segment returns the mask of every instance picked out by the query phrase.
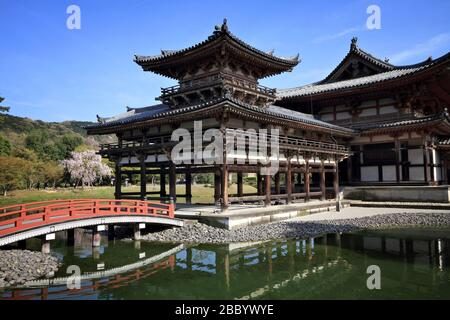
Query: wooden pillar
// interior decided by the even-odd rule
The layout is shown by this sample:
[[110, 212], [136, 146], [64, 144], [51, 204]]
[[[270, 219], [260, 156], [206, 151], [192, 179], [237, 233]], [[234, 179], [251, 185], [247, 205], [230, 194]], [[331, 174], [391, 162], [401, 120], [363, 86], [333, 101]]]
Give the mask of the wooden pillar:
[[401, 179], [400, 170], [400, 160], [401, 156], [400, 151], [400, 142], [397, 135], [396, 137], [395, 135], [395, 157], [396, 175], [396, 179], [397, 183], [400, 183]]
[[141, 161], [140, 178], [140, 196], [141, 200], [146, 200], [147, 194], [147, 180], [146, 169], [145, 160], [146, 156], [142, 156], [140, 160]]
[[442, 172], [443, 182], [444, 184], [448, 184], [449, 180], [448, 182], [448, 160], [446, 159], [444, 160], [443, 161], [442, 168]]
[[189, 167], [188, 166], [185, 176], [185, 180], [186, 198], [186, 202], [187, 204], [191, 204], [192, 202], [192, 174]]
[[268, 170], [267, 174], [264, 179], [265, 179], [265, 206], [270, 206], [271, 204], [271, 176], [269, 173], [270, 171]]
[[243, 173], [239, 172], [238, 174], [237, 172], [237, 189], [238, 197], [243, 197], [244, 192], [243, 191]]
[[430, 180], [429, 177], [430, 177], [429, 173], [430, 173], [429, 167], [430, 169], [428, 157], [427, 152], [428, 154], [428, 149], [426, 145], [426, 143], [423, 147], [423, 154], [424, 172], [424, 182], [428, 184]]
[[321, 200], [326, 200], [326, 180], [325, 169], [324, 160], [321, 161], [320, 176], [320, 187], [322, 195], [321, 196]]
[[121, 199], [122, 195], [122, 188], [121, 190], [122, 184], [122, 172], [121, 167], [119, 163], [121, 161], [117, 160], [116, 159], [115, 168], [115, 199]]
[[334, 186], [334, 190], [336, 201], [336, 211], [340, 211], [341, 209], [341, 205], [339, 191], [339, 160], [336, 156], [335, 161], [335, 165], [334, 180], [333, 182]]
[[[160, 176], [160, 197], [162, 198], [166, 197], [166, 175], [165, 173], [161, 173]], [[164, 170], [164, 168], [161, 169]]]
[[292, 202], [292, 170], [291, 157], [288, 157], [287, 160], [287, 165], [286, 180], [286, 184], [287, 202], [288, 204]]
[[305, 178], [304, 180], [306, 197], [305, 200], [307, 203], [310, 199], [310, 168], [309, 159], [305, 159]]
[[221, 195], [221, 175], [220, 171], [216, 171], [214, 174], [214, 197], [215, 203], [218, 203], [220, 201]]
[[279, 171], [277, 174], [276, 172], [275, 179], [275, 194], [279, 195], [280, 194], [281, 194], [280, 176], [280, 175]]
[[228, 209], [228, 168], [226, 163], [222, 165], [222, 171], [221, 190], [221, 202], [222, 210], [224, 211]]
[[169, 172], [169, 196], [174, 203], [176, 203], [176, 168], [175, 164], [171, 161], [170, 163]]
[[353, 157], [351, 156], [350, 155], [347, 159], [347, 176], [348, 184], [351, 184], [353, 181]]
[[257, 176], [257, 190], [258, 196], [264, 195], [263, 194], [263, 179], [260, 173], [258, 171]]

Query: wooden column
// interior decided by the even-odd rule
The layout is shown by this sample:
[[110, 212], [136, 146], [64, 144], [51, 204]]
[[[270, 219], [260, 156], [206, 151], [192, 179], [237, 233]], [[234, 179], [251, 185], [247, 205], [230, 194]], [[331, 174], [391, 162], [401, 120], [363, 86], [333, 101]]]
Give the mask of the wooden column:
[[448, 184], [449, 180], [448, 182], [448, 162], [449, 162], [446, 158], [444, 161], [443, 159], [442, 170], [442, 174], [443, 182], [444, 184]]
[[146, 156], [141, 156], [140, 159], [140, 167], [141, 165], [140, 172], [140, 196], [141, 200], [146, 200], [147, 192], [147, 182], [146, 167], [145, 162]]
[[426, 145], [424, 145], [423, 147], [423, 151], [424, 175], [424, 182], [428, 184], [430, 180], [429, 178], [430, 176], [430, 172], [429, 168], [430, 168], [429, 164], [428, 155], [427, 157], [428, 149]]
[[401, 179], [400, 168], [400, 160], [401, 156], [400, 151], [400, 142], [397, 135], [394, 137], [395, 141], [395, 157], [396, 175], [396, 179], [397, 183], [400, 183]]
[[341, 211], [341, 201], [339, 191], [339, 160], [336, 156], [335, 163], [334, 184], [334, 189], [336, 201], [336, 211], [339, 212]]
[[175, 204], [176, 202], [176, 168], [175, 164], [171, 161], [170, 163], [169, 172], [169, 195], [171, 199]]
[[216, 171], [214, 174], [214, 199], [216, 204], [220, 201], [221, 195], [221, 175], [220, 171]]
[[321, 161], [320, 178], [320, 184], [321, 194], [322, 192], [321, 200], [326, 200], [326, 180], [325, 169], [324, 160]]
[[222, 167], [222, 172], [221, 191], [222, 195], [221, 196], [221, 203], [222, 209], [223, 211], [228, 209], [228, 168], [226, 164], [223, 164]]
[[[166, 175], [165, 173], [161, 173], [160, 176], [160, 197], [163, 198], [167, 196], [166, 189]], [[164, 170], [164, 168], [161, 169]]]
[[279, 171], [277, 174], [276, 172], [275, 179], [275, 194], [279, 195], [280, 194], [281, 194], [280, 176], [280, 175]]
[[257, 176], [257, 190], [258, 196], [264, 195], [263, 194], [263, 179], [260, 173], [258, 171]]
[[244, 192], [243, 191], [243, 173], [239, 172], [238, 174], [237, 172], [237, 189], [238, 197], [243, 197]]
[[347, 176], [348, 184], [351, 184], [353, 181], [353, 160], [352, 156], [349, 156], [347, 159]]
[[286, 180], [286, 184], [287, 202], [288, 204], [292, 202], [292, 170], [291, 157], [288, 157], [287, 160], [287, 165]]
[[185, 180], [186, 198], [186, 202], [187, 204], [191, 204], [192, 202], [192, 174], [190, 170], [190, 167], [188, 167], [185, 175]]
[[304, 180], [306, 197], [305, 200], [307, 203], [310, 199], [310, 170], [309, 159], [305, 159], [305, 178]]
[[[270, 206], [271, 204], [271, 176], [272, 175], [268, 174], [264, 177], [265, 181], [265, 206]], [[267, 173], [271, 172], [269, 171], [269, 169]]]
[[119, 165], [120, 160], [116, 160], [115, 165], [115, 199], [121, 199], [122, 195], [122, 172], [120, 164]]

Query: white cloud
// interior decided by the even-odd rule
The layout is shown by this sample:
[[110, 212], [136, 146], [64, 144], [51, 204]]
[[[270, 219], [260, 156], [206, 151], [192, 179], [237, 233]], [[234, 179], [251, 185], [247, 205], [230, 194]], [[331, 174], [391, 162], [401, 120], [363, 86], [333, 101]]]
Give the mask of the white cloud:
[[418, 44], [414, 47], [410, 49], [399, 52], [391, 56], [390, 62], [396, 64], [401, 63], [411, 58], [423, 55], [430, 55], [436, 50], [440, 48], [444, 45], [450, 42], [450, 33], [443, 33], [433, 37], [429, 39], [425, 42]]
[[325, 42], [337, 39], [351, 34], [354, 35], [354, 33], [359, 32], [366, 30], [367, 29], [363, 26], [358, 26], [360, 27], [352, 27], [344, 30], [338, 33], [325, 35], [320, 37], [315, 38], [312, 42], [316, 44]]

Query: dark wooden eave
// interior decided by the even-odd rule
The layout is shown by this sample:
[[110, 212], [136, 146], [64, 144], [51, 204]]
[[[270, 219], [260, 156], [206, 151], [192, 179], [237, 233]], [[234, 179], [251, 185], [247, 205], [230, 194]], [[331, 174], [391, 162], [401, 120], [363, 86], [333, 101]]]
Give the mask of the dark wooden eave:
[[180, 80], [179, 69], [183, 69], [186, 63], [191, 63], [209, 57], [214, 57], [214, 59], [229, 52], [246, 60], [251, 65], [260, 67], [262, 71], [260, 78], [267, 77], [291, 70], [300, 62], [299, 55], [289, 58], [277, 57], [271, 52], [268, 53], [255, 48], [241, 40], [230, 32], [225, 21], [222, 26], [216, 27], [216, 31], [206, 40], [190, 47], [180, 50], [162, 50], [160, 55], [154, 56], [142, 56], [136, 55], [134, 61], [143, 68], [144, 71], [150, 71], [171, 78]]

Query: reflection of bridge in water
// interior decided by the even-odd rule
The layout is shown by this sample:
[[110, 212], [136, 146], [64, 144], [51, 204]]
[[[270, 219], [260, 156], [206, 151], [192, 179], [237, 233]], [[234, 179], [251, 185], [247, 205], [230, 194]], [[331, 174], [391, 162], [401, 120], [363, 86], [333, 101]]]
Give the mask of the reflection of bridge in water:
[[[4, 297], [11, 299], [38, 299], [81, 298], [95, 295], [113, 299], [273, 299], [284, 298], [299, 299], [332, 298], [339, 294], [341, 298], [367, 295], [366, 281], [368, 276], [365, 269], [375, 261], [382, 264], [384, 289], [390, 285], [404, 287], [411, 291], [425, 291], [424, 283], [433, 282], [438, 283], [439, 279], [430, 269], [446, 269], [450, 264], [450, 259], [447, 253], [450, 248], [450, 241], [446, 239], [438, 240], [425, 237], [416, 240], [402, 239], [387, 235], [330, 234], [307, 240], [273, 241], [243, 246], [234, 251], [235, 244], [217, 246], [211, 245], [191, 246], [180, 250], [176, 247], [160, 255], [161, 260], [137, 266], [132, 270], [125, 266], [118, 268], [120, 274], [101, 272], [95, 274], [96, 278], [84, 278], [81, 290], [67, 290], [61, 280], [45, 280], [33, 284], [46, 286], [45, 288], [17, 290]], [[381, 255], [386, 261], [374, 260]], [[415, 277], [417, 273], [421, 274], [420, 278]]]

